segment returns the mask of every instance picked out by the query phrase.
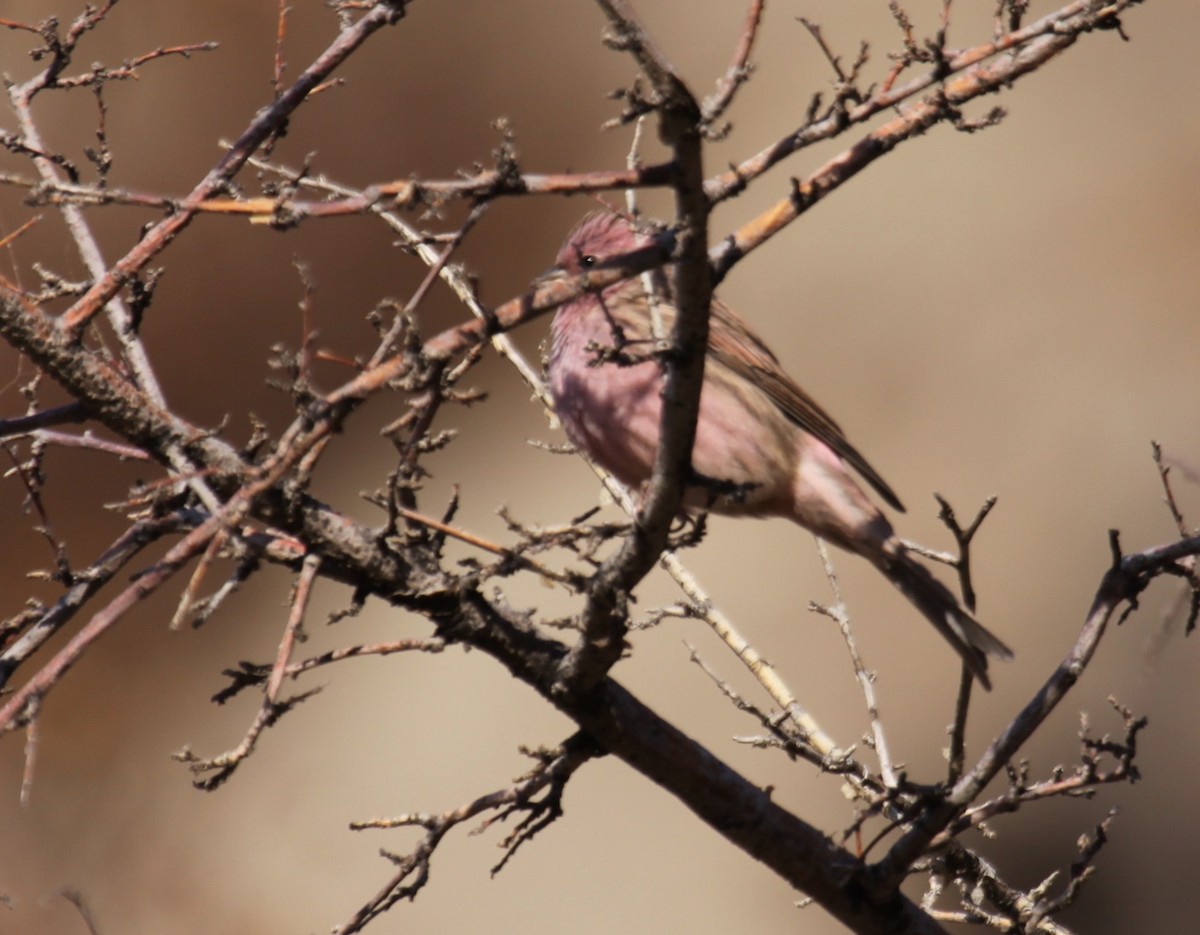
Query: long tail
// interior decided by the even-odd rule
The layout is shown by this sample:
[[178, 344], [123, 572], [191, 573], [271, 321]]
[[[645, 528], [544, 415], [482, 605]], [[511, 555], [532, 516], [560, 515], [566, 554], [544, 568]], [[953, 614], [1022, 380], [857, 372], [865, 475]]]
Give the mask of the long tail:
[[992, 689], [987, 673], [988, 655], [1005, 660], [1012, 658], [1013, 653], [1003, 642], [964, 611], [952, 593], [926, 569], [905, 552], [872, 557], [874, 562], [884, 574], [934, 626], [960, 656], [985, 689]]

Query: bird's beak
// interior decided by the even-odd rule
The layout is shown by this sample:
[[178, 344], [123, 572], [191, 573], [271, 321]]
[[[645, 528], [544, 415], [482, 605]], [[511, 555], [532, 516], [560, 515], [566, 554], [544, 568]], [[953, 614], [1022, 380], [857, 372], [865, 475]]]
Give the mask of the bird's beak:
[[565, 270], [558, 266], [551, 266], [545, 270], [534, 279], [531, 285], [535, 289], [539, 287], [547, 285], [567, 277]]

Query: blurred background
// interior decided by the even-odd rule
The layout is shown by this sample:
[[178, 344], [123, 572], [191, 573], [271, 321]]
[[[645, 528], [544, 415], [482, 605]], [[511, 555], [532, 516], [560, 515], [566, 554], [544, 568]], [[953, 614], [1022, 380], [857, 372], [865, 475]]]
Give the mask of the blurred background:
[[[1033, 693], [1071, 644], [1109, 560], [1107, 530], [1117, 528], [1130, 551], [1174, 537], [1150, 451], [1152, 438], [1193, 475], [1174, 474], [1185, 515], [1200, 522], [1197, 372], [1200, 224], [1194, 55], [1200, 6], [1152, 2], [1125, 17], [1128, 36], [1094, 34], [1010, 92], [971, 108], [1007, 107], [1002, 126], [970, 136], [941, 127], [888, 155], [735, 270], [721, 288], [894, 486], [910, 509], [897, 523], [905, 537], [948, 549], [931, 492], [944, 494], [967, 520], [990, 494], [1000, 499], [974, 547], [980, 617], [1018, 651], [974, 710], [969, 753], [977, 753]], [[258, 753], [216, 794], [198, 792], [170, 753], [185, 746], [208, 757], [237, 744], [258, 701], [209, 702], [237, 660], [269, 661], [285, 622], [289, 577], [267, 569], [200, 630], [167, 631], [181, 582], [150, 599], [93, 650], [46, 701], [30, 804], [18, 805], [25, 750], [18, 734], [0, 744], [0, 932], [73, 934], [86, 928], [63, 893], [78, 892], [102, 933], [318, 932], [345, 921], [393, 872], [377, 850], [408, 851], [413, 831], [350, 833], [348, 821], [453, 807], [505, 785], [528, 767], [517, 746], [560, 743], [571, 726], [481, 652], [365, 659], [322, 671], [297, 687], [326, 686], [262, 739]], [[445, 178], [490, 160], [507, 117], [524, 171], [598, 170], [623, 164], [631, 132], [599, 130], [619, 106], [605, 96], [633, 79], [632, 60], [602, 46], [603, 17], [590, 2], [415, 3], [404, 21], [372, 39], [330, 89], [299, 111], [275, 155], [353, 187], [411, 176]], [[570, 782], [561, 819], [492, 879], [505, 827], [448, 837], [416, 904], [398, 906], [370, 932], [834, 932], [842, 929], [620, 762], [600, 760]], [[1137, 758], [1144, 781], [1083, 800], [1049, 802], [998, 822], [985, 850], [1012, 883], [1029, 886], [1072, 861], [1077, 838], [1120, 807], [1094, 880], [1065, 922], [1084, 932], [1194, 932], [1199, 810], [1191, 779], [1200, 747], [1194, 689], [1200, 642], [1183, 639], [1173, 583], [1156, 583], [1126, 625], [1110, 631], [1086, 677], [1026, 751], [1035, 779], [1077, 762], [1080, 711], [1097, 734], [1121, 732], [1108, 695], [1151, 719]], [[197, 221], [159, 260], [166, 271], [143, 331], [170, 400], [187, 418], [245, 440], [251, 411], [277, 433], [291, 416], [287, 397], [266, 387], [272, 345], [301, 339], [299, 259], [311, 268], [319, 346], [351, 358], [375, 347], [365, 316], [382, 297], [407, 298], [424, 273], [379, 223], [360, 217], [308, 224], [286, 234], [210, 216]], [[270, 97], [277, 3], [125, 0], [79, 48], [73, 69], [119, 62], [160, 46], [216, 39], [219, 51], [153, 63], [105, 91], [114, 186], [182, 196]], [[867, 729], [862, 701], [833, 625], [805, 608], [830, 596], [810, 536], [786, 524], [711, 520], [709, 537], [686, 561], [831, 734], [849, 746]], [[512, 370], [491, 355], [470, 377], [489, 401], [440, 417], [460, 438], [431, 460], [422, 508], [439, 514], [453, 485], [462, 485], [461, 527], [507, 542], [499, 505], [529, 523], [559, 524], [598, 502], [598, 484], [582, 462], [536, 450], [527, 440], [563, 442]], [[836, 835], [853, 820], [836, 780], [732, 740], [759, 733], [688, 660], [687, 641], [723, 676], [766, 705], [702, 623], [671, 621], [633, 636], [634, 653], [615, 673], [633, 691], [808, 820]], [[779, 0], [769, 3], [750, 82], [737, 97], [729, 139], [710, 150], [709, 173], [761, 149], [801, 123], [812, 92], [829, 92], [832, 71], [796, 17], [814, 19], [846, 63], [871, 41], [870, 78], [880, 81], [899, 38], [884, 1]], [[898, 761], [920, 782], [939, 778], [959, 666], [935, 633], [864, 563], [841, 556], [837, 566]], [[541, 198], [495, 203], [459, 254], [493, 305], [523, 291], [591, 201]], [[76, 566], [90, 562], [124, 526], [120, 514], [99, 510], [155, 471], [92, 452], [57, 449], [48, 455], [46, 507]], [[747, 4], [638, 0], [636, 8], [698, 94], [707, 94], [730, 60]], [[399, 399], [378, 398], [358, 414], [321, 465], [318, 493], [368, 523], [383, 519], [360, 495], [383, 484], [395, 452], [376, 431], [399, 412]], [[51, 552], [22, 511], [24, 487], [11, 475], [0, 482], [0, 615], [57, 592], [25, 575], [50, 564]], [[0, 187], [0, 235], [39, 213], [43, 221], [0, 256], [2, 275], [34, 288], [34, 261], [70, 278], [84, 275], [59, 218]], [[344, 589], [320, 585], [302, 651], [427, 633], [425, 622], [373, 604], [359, 616], [325, 628], [324, 615], [349, 603]], [[95, 98], [82, 90], [39, 97], [36, 114], [48, 146], [79, 161], [95, 140]], [[714, 238], [753, 216], [854, 139], [854, 135], [798, 155], [714, 215]], [[332, 39], [336, 23], [323, 3], [294, 2], [284, 52], [291, 78]], [[121, 256], [153, 214], [135, 208], [89, 211], [108, 259]], [[503, 584], [510, 601], [552, 616], [574, 608], [559, 592], [520, 578]], [[990, 36], [990, 3], [956, 7], [950, 45], [969, 46]], [[0, 32], [0, 71], [18, 82], [33, 73], [28, 33]], [[2, 415], [20, 415], [30, 365], [2, 351]], [[465, 310], [439, 285], [419, 313], [427, 334], [462, 320]], [[5, 17], [76, 16], [65, 0], [25, 0]], [[639, 591], [642, 611], [673, 599], [669, 583], [654, 576]], [[940, 4], [908, 3], [918, 34], [933, 34]], [[516, 336], [535, 358], [547, 327], [542, 320]], [[644, 196], [649, 213], [670, 216], [669, 200]], [[463, 210], [453, 205], [435, 225], [452, 230]], [[331, 366], [317, 374], [330, 387], [347, 373]], [[0, 171], [31, 171], [5, 154]]]

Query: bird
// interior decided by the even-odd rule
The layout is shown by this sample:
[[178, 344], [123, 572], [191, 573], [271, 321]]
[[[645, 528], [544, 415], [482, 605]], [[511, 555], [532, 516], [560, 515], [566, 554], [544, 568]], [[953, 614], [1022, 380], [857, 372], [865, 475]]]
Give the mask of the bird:
[[[703, 381], [684, 508], [740, 516], [785, 518], [871, 563], [927, 618], [984, 687], [990, 689], [988, 658], [1012, 659], [1010, 648], [963, 609], [951, 591], [922, 566], [854, 476], [856, 472], [891, 508], [904, 512], [900, 498], [848, 439], [838, 424], [787, 373], [767, 345], [732, 308], [712, 298]], [[657, 350], [659, 338], [669, 335], [676, 316], [669, 276], [659, 276], [648, 297], [646, 277], [637, 274], [596, 291], [585, 292], [557, 307], [552, 323], [547, 375], [556, 414], [571, 443], [632, 490], [640, 489], [650, 479], [660, 438], [664, 370]], [[573, 229], [540, 283], [580, 276], [587, 271], [620, 265], [616, 258], [654, 244], [646, 225], [606, 208], [586, 215]]]

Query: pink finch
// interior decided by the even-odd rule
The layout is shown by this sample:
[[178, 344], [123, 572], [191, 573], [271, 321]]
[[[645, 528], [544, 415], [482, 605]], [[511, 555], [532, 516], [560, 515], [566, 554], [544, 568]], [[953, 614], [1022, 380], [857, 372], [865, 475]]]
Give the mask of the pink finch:
[[[787, 518], [825, 539], [866, 558], [904, 594], [954, 648], [981, 683], [988, 688], [987, 657], [1011, 658], [1008, 647], [966, 613], [951, 593], [915, 560], [849, 471], [852, 467], [891, 507], [904, 510], [897, 496], [845, 437], [839, 426], [785, 373], [771, 351], [730, 308], [714, 298], [692, 462], [696, 483], [685, 495], [685, 506], [737, 515]], [[553, 319], [549, 375], [556, 411], [571, 441], [625, 484], [636, 489], [649, 480], [659, 442], [663, 370], [656, 356], [651, 309], [642, 276], [635, 276], [597, 292], [585, 294], [561, 306]], [[652, 242], [617, 213], [602, 211], [586, 216], [569, 236], [548, 276], [575, 276]], [[676, 315], [668, 283], [655, 300], [664, 338], [668, 336]]]

